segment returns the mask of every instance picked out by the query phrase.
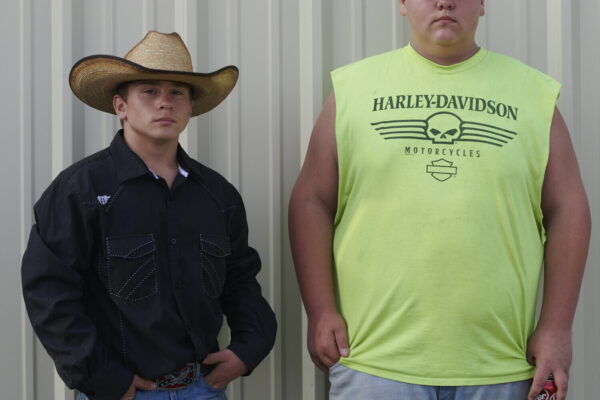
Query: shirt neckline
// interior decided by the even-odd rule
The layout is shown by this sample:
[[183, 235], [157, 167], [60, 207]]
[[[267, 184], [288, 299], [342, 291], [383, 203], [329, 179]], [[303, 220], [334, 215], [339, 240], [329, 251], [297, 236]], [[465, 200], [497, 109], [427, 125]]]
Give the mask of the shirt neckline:
[[467, 59], [458, 63], [450, 65], [442, 65], [434, 62], [424, 57], [413, 48], [411, 43], [408, 43], [405, 47], [407, 53], [409, 57], [436, 73], [445, 74], [452, 74], [462, 72], [472, 68], [479, 64], [486, 57], [488, 53], [483, 47], [479, 47], [476, 53]]

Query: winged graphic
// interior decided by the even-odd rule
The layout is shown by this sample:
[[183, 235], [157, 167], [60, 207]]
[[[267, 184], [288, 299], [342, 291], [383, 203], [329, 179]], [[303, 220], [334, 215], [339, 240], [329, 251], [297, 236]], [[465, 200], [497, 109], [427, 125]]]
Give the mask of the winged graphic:
[[501, 147], [505, 144], [514, 139], [517, 133], [506, 129], [487, 124], [468, 121], [464, 121], [456, 115], [446, 111], [433, 114], [425, 120], [409, 119], [411, 120], [397, 120], [373, 122], [371, 124], [379, 134], [387, 140], [392, 139], [411, 139], [426, 140], [441, 144], [452, 144], [458, 141], [483, 143]]

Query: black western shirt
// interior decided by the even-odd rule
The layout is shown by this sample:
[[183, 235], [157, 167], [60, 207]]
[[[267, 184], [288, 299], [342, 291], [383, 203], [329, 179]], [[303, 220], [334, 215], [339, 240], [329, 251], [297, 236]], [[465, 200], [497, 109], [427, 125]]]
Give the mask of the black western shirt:
[[78, 162], [61, 173], [52, 183], [34, 207], [36, 222], [32, 229], [22, 264], [22, 278], [24, 299], [34, 330], [53, 359], [59, 374], [69, 387], [79, 389], [93, 399], [120, 399], [130, 385], [134, 373], [148, 380], [173, 371], [190, 361], [202, 361], [207, 354], [218, 350], [217, 337], [225, 315], [232, 332], [229, 348], [252, 370], [268, 353], [274, 344], [276, 328], [274, 314], [262, 295], [256, 276], [260, 269], [260, 257], [247, 243], [248, 232], [244, 207], [238, 191], [220, 175], [192, 159], [179, 147], [177, 156], [179, 164], [189, 175], [178, 174], [170, 190], [164, 179], [157, 179], [138, 156], [128, 148], [120, 130], [109, 147]]

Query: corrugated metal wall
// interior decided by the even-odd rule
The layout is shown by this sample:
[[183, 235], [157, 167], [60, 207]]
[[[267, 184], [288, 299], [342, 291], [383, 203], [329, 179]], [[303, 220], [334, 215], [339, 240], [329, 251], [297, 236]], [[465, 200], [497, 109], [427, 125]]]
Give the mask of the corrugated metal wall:
[[[173, 0], [14, 0], [3, 0], [0, 17], [2, 61], [2, 144], [0, 148], [1, 204], [0, 250], [3, 264], [0, 273], [0, 320], [3, 324], [0, 345], [0, 399], [71, 400], [73, 395], [56, 376], [51, 361], [33, 335], [22, 306], [19, 278], [20, 260], [32, 220], [31, 206], [61, 168], [107, 145], [118, 126], [118, 119], [83, 106], [71, 93], [66, 82], [71, 65], [82, 56], [101, 53], [123, 56], [149, 29], [179, 32], [187, 43], [197, 71], [210, 71], [231, 63], [241, 67], [240, 81], [231, 96], [215, 110], [192, 121], [182, 139], [190, 154], [224, 174], [240, 189], [248, 210], [251, 243], [260, 250], [264, 266], [260, 278], [266, 296], [278, 315], [280, 331], [274, 352], [251, 376], [238, 381], [227, 390], [233, 400], [316, 400], [325, 398], [325, 377], [313, 368], [304, 345], [305, 320], [291, 264], [286, 225], [287, 201], [307, 145], [312, 125], [330, 88], [329, 70], [355, 60], [400, 46], [410, 40], [407, 25], [398, 12], [398, 0]], [[491, 50], [511, 55], [552, 75], [564, 84], [559, 105], [571, 130], [590, 201], [594, 221], [598, 221], [600, 209], [600, 77], [600, 6], [597, 1], [570, 0], [488, 0], [478, 35], [479, 43]], [[574, 354], [570, 398], [595, 400], [600, 376], [600, 312], [600, 272], [597, 267], [600, 260], [598, 230], [595, 226], [581, 301], [574, 326]]]

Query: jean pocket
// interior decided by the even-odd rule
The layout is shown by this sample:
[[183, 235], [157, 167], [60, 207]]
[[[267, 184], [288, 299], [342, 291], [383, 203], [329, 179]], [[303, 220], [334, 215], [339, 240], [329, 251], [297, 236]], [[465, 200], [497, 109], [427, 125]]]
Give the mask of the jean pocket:
[[230, 244], [227, 236], [220, 234], [200, 234], [200, 254], [201, 280], [203, 289], [206, 295], [212, 298], [220, 297], [226, 278], [226, 259], [231, 253]]
[[110, 294], [117, 298], [133, 302], [141, 301], [149, 298], [158, 292], [158, 286], [156, 260], [156, 244], [153, 234], [134, 234], [130, 235], [106, 237], [107, 259], [108, 289]]

